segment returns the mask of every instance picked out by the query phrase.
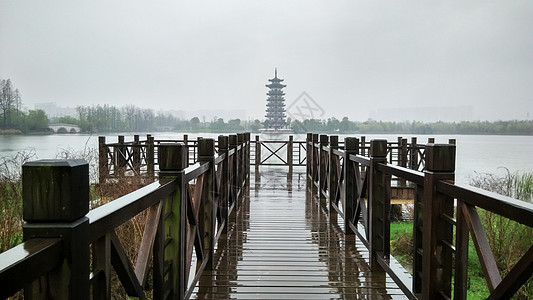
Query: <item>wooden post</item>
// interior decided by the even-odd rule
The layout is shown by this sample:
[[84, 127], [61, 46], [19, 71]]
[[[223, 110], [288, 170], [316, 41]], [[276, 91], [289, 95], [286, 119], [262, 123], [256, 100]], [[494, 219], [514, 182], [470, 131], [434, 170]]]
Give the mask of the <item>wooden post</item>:
[[103, 184], [109, 176], [109, 169], [107, 151], [108, 153], [108, 148], [106, 144], [106, 137], [104, 136], [99, 136], [99, 144], [98, 142], [99, 148], [99, 183]]
[[187, 166], [186, 153], [188, 148], [182, 143], [170, 143], [158, 145], [159, 183], [164, 184], [172, 180], [176, 181], [177, 188], [175, 192], [164, 199], [164, 204], [161, 219], [164, 224], [163, 229], [157, 235], [154, 247], [154, 295], [156, 299], [167, 292], [165, 285], [164, 266], [170, 265], [168, 280], [169, 287], [171, 291], [171, 298], [183, 299], [187, 284], [186, 267], [187, 225], [187, 184], [184, 177], [184, 171]]
[[124, 136], [118, 136], [118, 145], [115, 149], [116, 167], [115, 171], [118, 178], [120, 178], [125, 175], [127, 161], [126, 156], [126, 149]]
[[249, 132], [244, 133], [244, 134], [246, 146], [246, 151], [245, 160], [246, 164], [245, 173], [246, 184], [250, 183], [249, 182], [250, 168], [251, 148], [251, 137], [250, 132]]
[[377, 257], [388, 258], [390, 251], [390, 194], [387, 193], [387, 186], [391, 186], [384, 173], [378, 170], [378, 164], [387, 163], [387, 140], [371, 140], [370, 154], [369, 203], [368, 202], [369, 216], [369, 241], [370, 263], [372, 270], [382, 270], [376, 260]]
[[[402, 139], [400, 140], [399, 151], [399, 163], [398, 165], [405, 168], [408, 166], [408, 144], [407, 139]], [[398, 178], [398, 185], [404, 187], [406, 186], [406, 180], [402, 178]], [[399, 210], [399, 215], [401, 215], [401, 209], [402, 205], [398, 205], [394, 207], [396, 207], [397, 211]]]
[[454, 272], [454, 299], [462, 300], [467, 299], [468, 279], [468, 263], [469, 241], [469, 231], [463, 210], [463, 202], [459, 199], [457, 199], [456, 214], [456, 230], [455, 234], [456, 238], [454, 260], [455, 269]]
[[319, 147], [317, 146], [318, 142], [318, 134], [313, 134], [312, 139], [312, 149], [313, 153], [312, 154], [313, 161], [312, 162], [312, 182], [313, 184], [311, 188], [316, 189], [318, 185], [318, 181], [319, 161]]
[[34, 238], [63, 238], [64, 254], [65, 254], [63, 266], [55, 270], [29, 284], [25, 288], [25, 299], [89, 299], [89, 270], [90, 264], [89, 241], [89, 220], [85, 216], [89, 210], [89, 170], [88, 163], [83, 160], [41, 160], [25, 163], [22, 168], [23, 200], [23, 217], [26, 222], [23, 227], [24, 241]]
[[361, 136], [361, 141], [360, 139], [361, 144], [360, 148], [360, 152], [362, 156], [366, 156], [366, 148], [367, 150], [366, 143], [366, 138], [365, 136]]
[[255, 138], [255, 163], [256, 173], [261, 163], [261, 148], [262, 148], [259, 135], [256, 135]]
[[235, 212], [237, 210], [239, 205], [238, 196], [238, 192], [239, 162], [237, 149], [238, 149], [237, 139], [237, 135], [229, 135], [229, 144], [230, 152], [233, 148], [234, 154], [233, 152], [231, 161], [232, 165], [231, 167], [232, 171], [230, 175], [231, 183], [230, 182], [231, 194], [231, 200], [233, 203]]
[[[403, 137], [399, 136], [397, 138], [397, 166], [401, 166], [401, 159], [402, 155], [401, 150], [402, 141]], [[392, 154], [394, 148], [391, 142], [391, 152], [390, 150], [391, 156], [389, 160], [388, 160], [391, 164], [393, 163]]]
[[245, 132], [244, 134], [243, 132], [244, 140], [244, 149], [245, 147], [244, 156], [244, 167], [245, 165], [244, 174], [245, 174], [244, 179], [244, 183], [246, 186], [246, 179], [248, 178], [250, 162], [250, 144], [249, 133]]
[[319, 150], [319, 198], [326, 200], [326, 192], [328, 188], [327, 181], [327, 169], [329, 166], [328, 160], [330, 155], [322, 148], [328, 146], [329, 142], [328, 141], [328, 135], [320, 135]]
[[423, 198], [424, 186], [416, 184], [415, 188], [414, 199], [413, 207], [414, 205], [413, 226], [413, 281], [412, 288], [414, 293], [421, 298], [422, 286], [423, 253], [423, 215], [424, 211], [423, 206]]
[[287, 143], [287, 162], [289, 169], [289, 173], [292, 173], [293, 169], [293, 136], [291, 135], [289, 135], [289, 139]]
[[92, 284], [92, 299], [111, 299], [111, 279], [112, 275], [111, 270], [111, 240], [109, 234], [105, 234], [92, 243], [92, 273], [101, 273], [101, 275], [96, 277]]
[[313, 152], [312, 139], [313, 134], [311, 133], [307, 133], [306, 140], [306, 165], [307, 181], [308, 187], [311, 187], [310, 183], [312, 183], [312, 163], [313, 159], [312, 156]]
[[148, 177], [152, 180], [154, 180], [155, 176], [155, 150], [154, 139], [151, 135], [147, 135], [146, 150], [146, 160]]
[[200, 208], [199, 211], [199, 229], [201, 237], [203, 240], [203, 247], [205, 256], [208, 260], [206, 267], [207, 270], [213, 269], [213, 261], [215, 237], [216, 211], [216, 206], [214, 194], [215, 180], [215, 147], [214, 140], [210, 138], [206, 138], [198, 141], [198, 156], [200, 164], [209, 163], [209, 170], [205, 173], [204, 173]]
[[329, 170], [327, 178], [328, 183], [329, 197], [329, 203], [330, 213], [336, 211], [332, 207], [332, 203], [335, 203], [337, 195], [338, 183], [338, 170], [341, 166], [337, 164], [336, 154], [335, 156], [332, 149], [338, 149], [338, 136], [334, 135], [335, 136], [330, 136], [330, 150], [328, 159], [329, 163]]
[[452, 250], [446, 245], [452, 245], [453, 231], [453, 225], [443, 216], [453, 217], [454, 211], [454, 199], [446, 196], [437, 192], [436, 186], [438, 181], [443, 180], [454, 180], [455, 162], [455, 145], [443, 144], [428, 144], [425, 148], [424, 198], [423, 203], [423, 238], [422, 289], [423, 299], [436, 299], [441, 298], [441, 293], [446, 297], [451, 298], [452, 258]]
[[[359, 200], [357, 186], [355, 179], [356, 169], [355, 171], [354, 164], [349, 160], [349, 156], [358, 154], [359, 150], [359, 140], [355, 138], [348, 137], [344, 139], [344, 148], [345, 152], [344, 161], [344, 175], [343, 173], [344, 180], [343, 201], [345, 217], [344, 219], [345, 223], [345, 230], [347, 235], [354, 235], [355, 231], [348, 225], [354, 218], [356, 205]], [[352, 225], [357, 226], [357, 223]]]
[[140, 175], [141, 165], [140, 146], [140, 142], [139, 135], [134, 135], [134, 141], [132, 147], [133, 156], [132, 158], [133, 162], [132, 164], [135, 175]]
[[400, 152], [401, 153], [400, 157], [400, 161], [399, 166], [403, 167], [407, 167], [408, 155], [408, 144], [407, 139], [401, 139]]
[[188, 134], [184, 134], [183, 137], [183, 142], [187, 150], [186, 153], [186, 157], [187, 165], [188, 167], [191, 163], [190, 160], [189, 149], [189, 145]]
[[239, 184], [238, 189], [241, 190], [243, 181], [245, 174], [244, 175], [245, 164], [244, 157], [245, 155], [244, 136], [242, 133], [238, 133], [237, 136], [237, 141], [238, 145], [240, 148], [240, 150], [238, 150], [239, 156], [238, 154], [239, 166], [239, 173], [238, 171], [239, 177], [238, 176], [239, 181]]
[[229, 200], [229, 189], [230, 185], [229, 176], [229, 163], [228, 152], [229, 140], [227, 136], [220, 135], [218, 138], [218, 152], [219, 156], [225, 155], [226, 156], [219, 166], [221, 169], [222, 167], [218, 197], [218, 205], [222, 207], [222, 213], [223, 223], [225, 220], [225, 225], [223, 229], [223, 234], [227, 234], [229, 225], [229, 216], [230, 212], [229, 209], [230, 205]]
[[417, 170], [418, 168], [418, 154], [417, 137], [413, 137], [411, 138], [410, 153], [409, 164], [409, 168], [413, 170]]

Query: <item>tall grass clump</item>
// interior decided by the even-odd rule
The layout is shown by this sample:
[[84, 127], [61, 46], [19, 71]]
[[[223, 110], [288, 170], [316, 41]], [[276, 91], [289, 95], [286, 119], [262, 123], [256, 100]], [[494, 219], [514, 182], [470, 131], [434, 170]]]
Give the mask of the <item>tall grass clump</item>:
[[22, 242], [22, 226], [23, 222], [22, 215], [22, 186], [21, 182], [22, 172], [22, 165], [26, 162], [35, 158], [35, 149], [28, 148], [10, 157], [0, 157], [0, 253], [13, 247]]
[[[533, 243], [533, 228], [523, 225], [494, 213], [480, 209], [478, 209], [481, 220], [491, 248], [502, 277], [506, 276]], [[527, 202], [533, 202], [533, 173], [512, 173], [506, 168], [503, 176], [485, 173], [475, 173], [470, 179], [470, 185]], [[413, 243], [412, 232], [412, 222], [396, 222], [391, 224], [391, 253], [406, 269], [411, 270], [412, 266]], [[470, 239], [469, 246], [468, 272], [469, 276], [468, 283], [468, 298], [482, 299], [488, 296], [488, 289], [485, 279], [472, 239]], [[516, 294], [512, 299], [533, 299], [533, 281], [531, 278]]]
[[[91, 183], [90, 194], [90, 209], [109, 203], [120, 197], [130, 193], [148, 184], [142, 181], [140, 177], [132, 176], [122, 176], [106, 182], [99, 182], [98, 175], [98, 164], [97, 149], [91, 148], [86, 145], [82, 150], [77, 151], [70, 148], [60, 148], [56, 157], [59, 159], [83, 159], [89, 163], [89, 179]], [[146, 211], [144, 211], [124, 223], [114, 230], [117, 235], [127, 256], [132, 264], [135, 265], [146, 221]], [[126, 294], [116, 274], [112, 271], [111, 285], [112, 283], [112, 298], [117, 299], [124, 298]]]
[[58, 148], [56, 155], [56, 159], [83, 159], [88, 163], [89, 167], [89, 179], [91, 184], [94, 184], [98, 182], [98, 174], [97, 170], [98, 166], [98, 149], [94, 147], [90, 147], [87, 145], [89, 138], [84, 147], [80, 150], [76, 150], [72, 148]]
[[[89, 163], [89, 179], [91, 183], [90, 194], [90, 209], [109, 203], [120, 197], [130, 193], [146, 185], [141, 179], [134, 176], [123, 176], [108, 182], [99, 182], [98, 175], [98, 153], [97, 149], [86, 146], [79, 151], [69, 148], [60, 148], [55, 158], [62, 159], [83, 159]], [[146, 222], [146, 212], [142, 212], [116, 228], [115, 231], [132, 265], [135, 265], [136, 260], [144, 229]], [[125, 292], [120, 283], [116, 274], [112, 274], [112, 297], [118, 299], [125, 297]]]
[[[494, 213], [486, 211], [480, 210], [480, 216], [497, 265], [503, 276], [507, 275], [524, 253], [530, 248], [533, 243], [533, 228], [523, 225]], [[501, 177], [491, 174], [477, 174], [469, 180], [471, 185], [521, 200], [531, 202], [533, 197], [533, 173], [512, 173], [505, 169], [507, 171], [505, 176]], [[515, 295], [516, 299], [533, 299], [533, 280], [530, 279]]]
[[533, 198], [533, 173], [522, 173], [524, 174], [515, 175], [514, 180], [515, 194], [516, 198], [524, 201], [531, 202], [532, 202]]
[[[23, 210], [22, 187], [22, 165], [26, 162], [37, 159], [34, 149], [30, 148], [9, 157], [0, 157], [0, 253], [22, 242]], [[102, 184], [98, 183], [98, 163], [97, 150], [86, 146], [81, 150], [77, 151], [70, 148], [59, 148], [55, 159], [83, 159], [89, 163], [90, 197], [90, 209], [103, 205], [140, 188], [149, 182], [144, 182], [139, 178], [124, 176], [113, 181]], [[146, 212], [142, 212], [115, 229], [124, 249], [134, 266], [146, 221]], [[112, 277], [112, 292], [114, 298], [123, 298], [125, 293], [115, 273]], [[21, 299], [23, 294], [19, 293], [9, 299]]]

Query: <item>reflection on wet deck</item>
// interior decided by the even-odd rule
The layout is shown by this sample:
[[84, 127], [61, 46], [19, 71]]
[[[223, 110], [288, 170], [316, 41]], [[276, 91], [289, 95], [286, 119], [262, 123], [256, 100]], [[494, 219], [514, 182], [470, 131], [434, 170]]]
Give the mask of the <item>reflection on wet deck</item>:
[[221, 236], [215, 256], [215, 270], [204, 270], [191, 298], [198, 299], [402, 299], [406, 298], [390, 277], [382, 273], [371, 273], [368, 264], [368, 250], [353, 236], [345, 237], [342, 223], [334, 218], [330, 218], [325, 208], [320, 207], [320, 202], [306, 193], [305, 169], [295, 169], [292, 174], [288, 174], [288, 167], [267, 167], [254, 174], [252, 169], [249, 200], [244, 199], [227, 236], [227, 241]]

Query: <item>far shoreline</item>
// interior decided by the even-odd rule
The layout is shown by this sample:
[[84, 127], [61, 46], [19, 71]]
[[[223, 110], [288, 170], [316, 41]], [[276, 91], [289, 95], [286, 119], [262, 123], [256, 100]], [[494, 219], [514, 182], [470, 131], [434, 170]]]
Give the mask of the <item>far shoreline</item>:
[[4, 130], [0, 130], [0, 135], [19, 135], [24, 134], [21, 130], [15, 129], [6, 129]]
[[[470, 133], [448, 132], [429, 133], [411, 132], [385, 132], [381, 131], [371, 132], [338, 132], [316, 131], [310, 131], [311, 133], [333, 135], [370, 135], [374, 134], [387, 135], [433, 135], [437, 136], [448, 135], [461, 135], [484, 136], [533, 136], [533, 133]], [[17, 129], [9, 129], [5, 130], [0, 130], [0, 136], [31, 136], [54, 135], [74, 135], [78, 134], [87, 135], [112, 135], [116, 134], [121, 135], [129, 134], [134, 135], [139, 133], [137, 132], [92, 132], [66, 133], [44, 132], [23, 132]], [[205, 130], [207, 131], [153, 131], [148, 134], [167, 133], [186, 134], [207, 133], [234, 134], [237, 132], [213, 131]], [[295, 132], [291, 135], [304, 135], [308, 132]], [[250, 134], [262, 134], [259, 132], [251, 131]], [[246, 130], [242, 131], [246, 133]]]

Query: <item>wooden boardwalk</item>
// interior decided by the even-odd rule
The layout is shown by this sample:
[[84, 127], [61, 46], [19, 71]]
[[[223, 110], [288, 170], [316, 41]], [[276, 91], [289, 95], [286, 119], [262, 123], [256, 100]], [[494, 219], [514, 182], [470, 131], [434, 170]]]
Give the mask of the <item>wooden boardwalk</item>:
[[[235, 135], [219, 136], [217, 152], [214, 139], [202, 138], [191, 144], [174, 141], [156, 141], [149, 135], [146, 140], [109, 145], [99, 139], [99, 166], [101, 182], [116, 183], [117, 176], [141, 175], [143, 180], [150, 182], [155, 179], [155, 156], [161, 179], [111, 202], [89, 210], [89, 165], [82, 160], [42, 160], [23, 164], [23, 189], [31, 192], [24, 195], [24, 242], [0, 254], [0, 298], [9, 297], [21, 289], [33, 299], [111, 299], [113, 271], [128, 296], [143, 299], [258, 299], [452, 299], [467, 299], [469, 243], [474, 243], [492, 299], [509, 299], [533, 276], [533, 246], [528, 249], [504, 277], [498, 268], [478, 211], [482, 209], [531, 228], [533, 224], [533, 206], [529, 203], [465, 185], [455, 184], [455, 143], [436, 144], [431, 140], [421, 148], [414, 139], [410, 147], [398, 138], [397, 147], [385, 140], [372, 140], [369, 144], [354, 137], [346, 137], [342, 146], [337, 137], [309, 133], [305, 142], [289, 141], [256, 141], [253, 157], [249, 132]], [[390, 202], [394, 199], [413, 199], [415, 210], [413, 224], [413, 278], [389, 256]], [[118, 227], [142, 213], [147, 216], [134, 265], [117, 234]], [[344, 226], [356, 230], [358, 239], [344, 235]], [[393, 186], [392, 180], [410, 182], [410, 188]], [[249, 173], [253, 160], [262, 173]], [[313, 193], [307, 193], [306, 181], [312, 181]], [[346, 222], [328, 209], [347, 216]], [[328, 198], [318, 200], [311, 195], [322, 195]], [[382, 270], [395, 279], [394, 283]], [[193, 160], [199, 162], [186, 167]], [[370, 272], [369, 257], [373, 263]]]
[[371, 273], [368, 264], [368, 250], [353, 236], [345, 236], [341, 221], [330, 217], [325, 208], [321, 206], [319, 201], [306, 192], [305, 169], [295, 169], [291, 176], [286, 167], [262, 167], [260, 174], [251, 174], [249, 199], [244, 199], [227, 237], [228, 242], [221, 236], [214, 258], [216, 269], [204, 271], [193, 292], [192, 299], [407, 299], [389, 276], [384, 273]]

